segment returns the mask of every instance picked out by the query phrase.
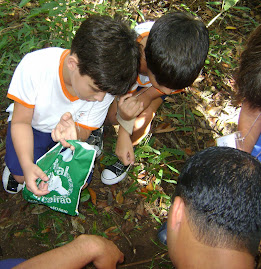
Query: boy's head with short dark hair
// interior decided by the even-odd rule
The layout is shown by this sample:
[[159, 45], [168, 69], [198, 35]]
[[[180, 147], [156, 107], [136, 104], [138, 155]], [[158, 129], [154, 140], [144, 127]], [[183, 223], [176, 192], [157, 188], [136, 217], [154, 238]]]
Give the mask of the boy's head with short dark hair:
[[175, 12], [164, 15], [155, 22], [149, 34], [145, 49], [146, 60], [148, 69], [153, 73], [158, 84], [173, 90], [176, 89], [182, 89], [192, 84], [199, 74], [204, 65], [207, 56], [209, 45], [208, 31], [204, 24], [197, 18], [189, 14], [181, 12]]
[[183, 199], [188, 213], [188, 222], [192, 231], [199, 242], [212, 247], [230, 249], [249, 253], [254, 256], [256, 256], [261, 236], [261, 165], [259, 161], [248, 153], [235, 149], [227, 147], [212, 147], [196, 154], [187, 162], [180, 175], [175, 194]]
[[241, 56], [240, 64], [239, 68], [235, 77], [236, 85], [238, 92], [238, 99], [241, 101], [247, 101], [252, 108], [261, 108], [261, 25], [259, 25], [250, 36], [246, 47]]
[[79, 71], [82, 76], [87, 75], [92, 78], [101, 91], [109, 93], [113, 95], [125, 95], [134, 83], [135, 83], [139, 66], [139, 60], [140, 54], [139, 47], [136, 41], [136, 33], [127, 26], [123, 21], [115, 20], [108, 16], [93, 15], [85, 20], [81, 25], [76, 34], [72, 42], [71, 49], [71, 54], [75, 54], [78, 59], [78, 65]]

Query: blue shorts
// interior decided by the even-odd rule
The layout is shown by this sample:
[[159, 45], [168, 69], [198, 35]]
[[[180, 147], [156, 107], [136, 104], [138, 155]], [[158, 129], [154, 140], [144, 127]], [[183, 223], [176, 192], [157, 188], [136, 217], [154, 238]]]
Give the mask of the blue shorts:
[[[14, 148], [11, 136], [11, 121], [10, 123], [9, 121], [8, 126], [6, 141], [6, 149], [5, 162], [11, 173], [11, 174], [16, 175], [23, 176], [23, 172], [20, 165], [19, 161]], [[57, 143], [53, 141], [51, 137], [51, 133], [44, 133], [33, 128], [34, 144], [34, 163], [42, 156], [51, 148]]]
[[255, 156], [255, 158], [256, 156], [258, 160], [261, 161], [261, 135], [260, 135], [251, 153], [251, 155]]
[[0, 263], [0, 268], [3, 269], [10, 269], [19, 264], [27, 260], [20, 258], [17, 259], [11, 259], [1, 260]]

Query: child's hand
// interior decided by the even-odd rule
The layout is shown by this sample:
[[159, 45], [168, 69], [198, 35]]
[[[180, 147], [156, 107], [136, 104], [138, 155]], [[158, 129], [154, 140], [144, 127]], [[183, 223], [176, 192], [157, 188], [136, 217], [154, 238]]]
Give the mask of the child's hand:
[[143, 103], [138, 100], [137, 98], [132, 96], [132, 94], [127, 94], [119, 98], [118, 107], [118, 111], [122, 119], [126, 120], [130, 120], [136, 117], [143, 111], [144, 107], [143, 108]]
[[76, 140], [77, 138], [77, 133], [75, 123], [70, 112], [65, 112], [67, 113], [63, 114], [59, 122], [55, 128], [56, 129], [53, 129], [51, 134], [53, 141], [57, 142], [61, 142], [61, 143], [63, 146], [68, 148], [69, 147], [72, 149], [70, 150], [74, 150], [74, 146], [73, 148], [66, 140]]
[[[49, 179], [45, 173], [35, 164], [32, 163], [32, 164], [24, 169], [24, 176], [26, 184], [27, 189], [36, 195], [39, 196], [45, 195], [49, 193], [48, 188], [48, 184], [45, 182], [49, 180]], [[36, 181], [38, 178], [42, 179], [41, 183], [37, 187]]]
[[[95, 235], [84, 235], [85, 237], [85, 244], [86, 246], [85, 251], [90, 254], [89, 255], [93, 256], [92, 261], [96, 268], [101, 269], [111, 269], [116, 268], [117, 262], [122, 263], [124, 260], [124, 255], [113, 242], [103, 237]], [[93, 250], [90, 250], [90, 246], [91, 248]]]

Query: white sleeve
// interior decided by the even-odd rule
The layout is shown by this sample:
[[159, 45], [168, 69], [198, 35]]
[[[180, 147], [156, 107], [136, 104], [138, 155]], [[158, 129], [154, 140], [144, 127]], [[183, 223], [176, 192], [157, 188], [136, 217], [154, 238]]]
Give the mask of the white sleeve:
[[152, 21], [148, 22], [145, 22], [140, 24], [135, 27], [135, 30], [139, 35], [145, 32], [150, 32], [151, 29], [154, 23], [155, 22], [151, 22]]
[[34, 81], [36, 80], [32, 78], [35, 76], [36, 70], [35, 71], [34, 65], [29, 54], [27, 54], [22, 60], [17, 67], [14, 73], [8, 90], [8, 94], [12, 95], [19, 99], [28, 104], [33, 105], [35, 104], [36, 95], [36, 91], [34, 85]]

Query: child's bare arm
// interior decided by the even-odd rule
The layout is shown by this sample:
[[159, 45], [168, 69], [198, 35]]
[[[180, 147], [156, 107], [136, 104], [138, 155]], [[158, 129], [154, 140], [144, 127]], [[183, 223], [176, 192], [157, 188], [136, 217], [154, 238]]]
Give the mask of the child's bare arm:
[[123, 254], [113, 242], [104, 238], [100, 236], [92, 235], [81, 235], [71, 242], [63, 246], [44, 253], [34, 257], [18, 265], [13, 268], [20, 269], [39, 268], [37, 269], [46, 268], [54, 269], [59, 268], [67, 269], [76, 268], [82, 268], [89, 263], [93, 262], [96, 268], [105, 269], [115, 269], [118, 262], [123, 262], [124, 258]]
[[136, 117], [143, 111], [147, 108], [148, 108], [152, 101], [161, 96], [161, 94], [153, 87], [149, 87], [151, 88], [144, 88], [138, 92], [134, 95], [128, 94], [121, 97], [120, 98], [118, 104], [118, 112], [123, 120], [130, 120]]
[[241, 133], [242, 137], [245, 137], [242, 150], [251, 153], [255, 144], [257, 140], [260, 135], [261, 129], [261, 114], [260, 116], [261, 110], [259, 109], [254, 109], [250, 108], [250, 105], [246, 102], [244, 102], [242, 106], [239, 118], [238, 127], [238, 129]]
[[36, 183], [36, 179], [40, 178], [44, 181], [48, 181], [48, 178], [42, 170], [38, 166], [34, 164], [34, 155], [33, 151], [34, 147], [34, 142], [33, 133], [31, 125], [32, 118], [34, 109], [25, 107], [19, 103], [15, 102], [14, 107], [13, 116], [11, 124], [11, 133], [14, 146], [16, 152], [22, 169], [24, 174], [25, 181], [27, 185], [28, 189], [37, 195], [44, 195], [48, 193], [47, 188], [38, 189]]
[[130, 164], [134, 164], [135, 158], [132, 142], [129, 134], [121, 125], [119, 128], [118, 137], [117, 141], [116, 148], [115, 152], [119, 159], [125, 166]]

